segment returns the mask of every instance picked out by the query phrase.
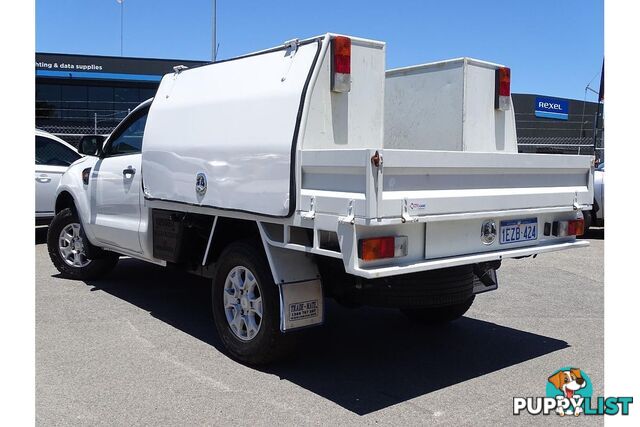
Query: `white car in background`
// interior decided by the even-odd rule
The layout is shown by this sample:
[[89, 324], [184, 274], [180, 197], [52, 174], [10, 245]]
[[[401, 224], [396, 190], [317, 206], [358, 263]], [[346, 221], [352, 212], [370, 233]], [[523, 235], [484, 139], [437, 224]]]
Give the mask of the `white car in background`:
[[592, 210], [584, 212], [585, 226], [585, 232], [590, 226], [603, 227], [604, 225], [604, 163], [602, 163], [594, 170], [594, 199], [592, 207]]
[[47, 132], [37, 129], [35, 131], [35, 172], [36, 194], [36, 225], [47, 225], [54, 216], [55, 206], [55, 193], [62, 175], [73, 162], [82, 157], [73, 146], [59, 138]]

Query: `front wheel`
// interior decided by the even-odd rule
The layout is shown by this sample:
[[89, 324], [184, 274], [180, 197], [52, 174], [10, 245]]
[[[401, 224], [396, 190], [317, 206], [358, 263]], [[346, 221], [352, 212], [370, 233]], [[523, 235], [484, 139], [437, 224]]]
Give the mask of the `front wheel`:
[[403, 309], [402, 311], [411, 321], [422, 324], [434, 324], [450, 322], [458, 319], [462, 317], [472, 305], [475, 298], [475, 296], [471, 296], [468, 300], [460, 303], [446, 306], [428, 308], [408, 309]]
[[100, 258], [88, 258], [87, 254], [90, 244], [84, 234], [81, 223], [76, 213], [71, 209], [67, 208], [59, 212], [49, 225], [47, 236], [47, 243], [49, 255], [52, 262], [63, 277], [78, 280], [91, 280], [99, 278], [111, 270], [117, 263], [119, 256], [114, 253], [100, 251]]
[[293, 336], [283, 334], [280, 330], [280, 308], [278, 288], [274, 282], [265, 256], [259, 247], [259, 242], [245, 240], [230, 244], [221, 255], [216, 267], [216, 272], [212, 286], [212, 307], [216, 329], [228, 353], [235, 359], [248, 364], [257, 365], [272, 362], [283, 357], [291, 350], [293, 343]]

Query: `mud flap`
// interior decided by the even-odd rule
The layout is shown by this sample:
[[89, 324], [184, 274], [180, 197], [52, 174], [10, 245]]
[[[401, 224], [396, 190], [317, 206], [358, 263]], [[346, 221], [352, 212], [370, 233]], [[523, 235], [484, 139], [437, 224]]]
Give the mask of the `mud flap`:
[[280, 330], [284, 332], [323, 324], [324, 316], [323, 291], [319, 271], [314, 257], [304, 252], [278, 247], [283, 242], [270, 241], [264, 224], [257, 222], [274, 281], [279, 288], [280, 308]]
[[323, 324], [324, 316], [324, 307], [321, 280], [315, 279], [307, 281], [291, 283], [283, 283], [279, 284], [280, 302], [280, 328], [282, 332], [319, 325]]

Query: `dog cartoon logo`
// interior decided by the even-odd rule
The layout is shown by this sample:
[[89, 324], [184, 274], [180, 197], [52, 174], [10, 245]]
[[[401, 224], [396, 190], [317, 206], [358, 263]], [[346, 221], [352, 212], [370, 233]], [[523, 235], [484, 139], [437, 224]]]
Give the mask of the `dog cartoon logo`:
[[590, 396], [591, 392], [585, 394], [579, 393], [582, 390], [586, 391], [587, 384], [591, 388], [588, 383], [587, 378], [579, 368], [563, 368], [552, 375], [548, 378], [547, 393], [549, 396], [549, 385], [552, 385], [553, 389], [557, 390], [552, 397], [556, 397], [558, 401], [566, 400], [570, 404], [557, 406], [556, 411], [560, 416], [569, 415], [579, 416], [584, 411], [580, 404], [586, 395]]

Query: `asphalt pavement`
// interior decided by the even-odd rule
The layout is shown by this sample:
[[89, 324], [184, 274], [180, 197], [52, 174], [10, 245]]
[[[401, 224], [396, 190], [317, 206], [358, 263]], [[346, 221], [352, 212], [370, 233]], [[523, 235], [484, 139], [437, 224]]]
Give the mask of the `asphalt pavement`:
[[[399, 311], [367, 308], [349, 309], [329, 303], [324, 327], [309, 330], [294, 359], [259, 370], [242, 365], [225, 356], [210, 314], [210, 286], [207, 280], [126, 258], [105, 279], [88, 283], [62, 279], [50, 262], [44, 242], [45, 229], [36, 229], [36, 421], [38, 425], [274, 425], [344, 425], [348, 424], [421, 425], [547, 424], [560, 419], [554, 414], [550, 416], [511, 415], [514, 396], [544, 396], [548, 376], [562, 366], [580, 367], [592, 379], [594, 395], [604, 395], [603, 229], [593, 230], [588, 237], [591, 247], [540, 255], [536, 259], [506, 260], [499, 271], [499, 290], [479, 295], [465, 318], [443, 327], [427, 328], [410, 323]], [[603, 424], [600, 417], [580, 417], [579, 424]]]

